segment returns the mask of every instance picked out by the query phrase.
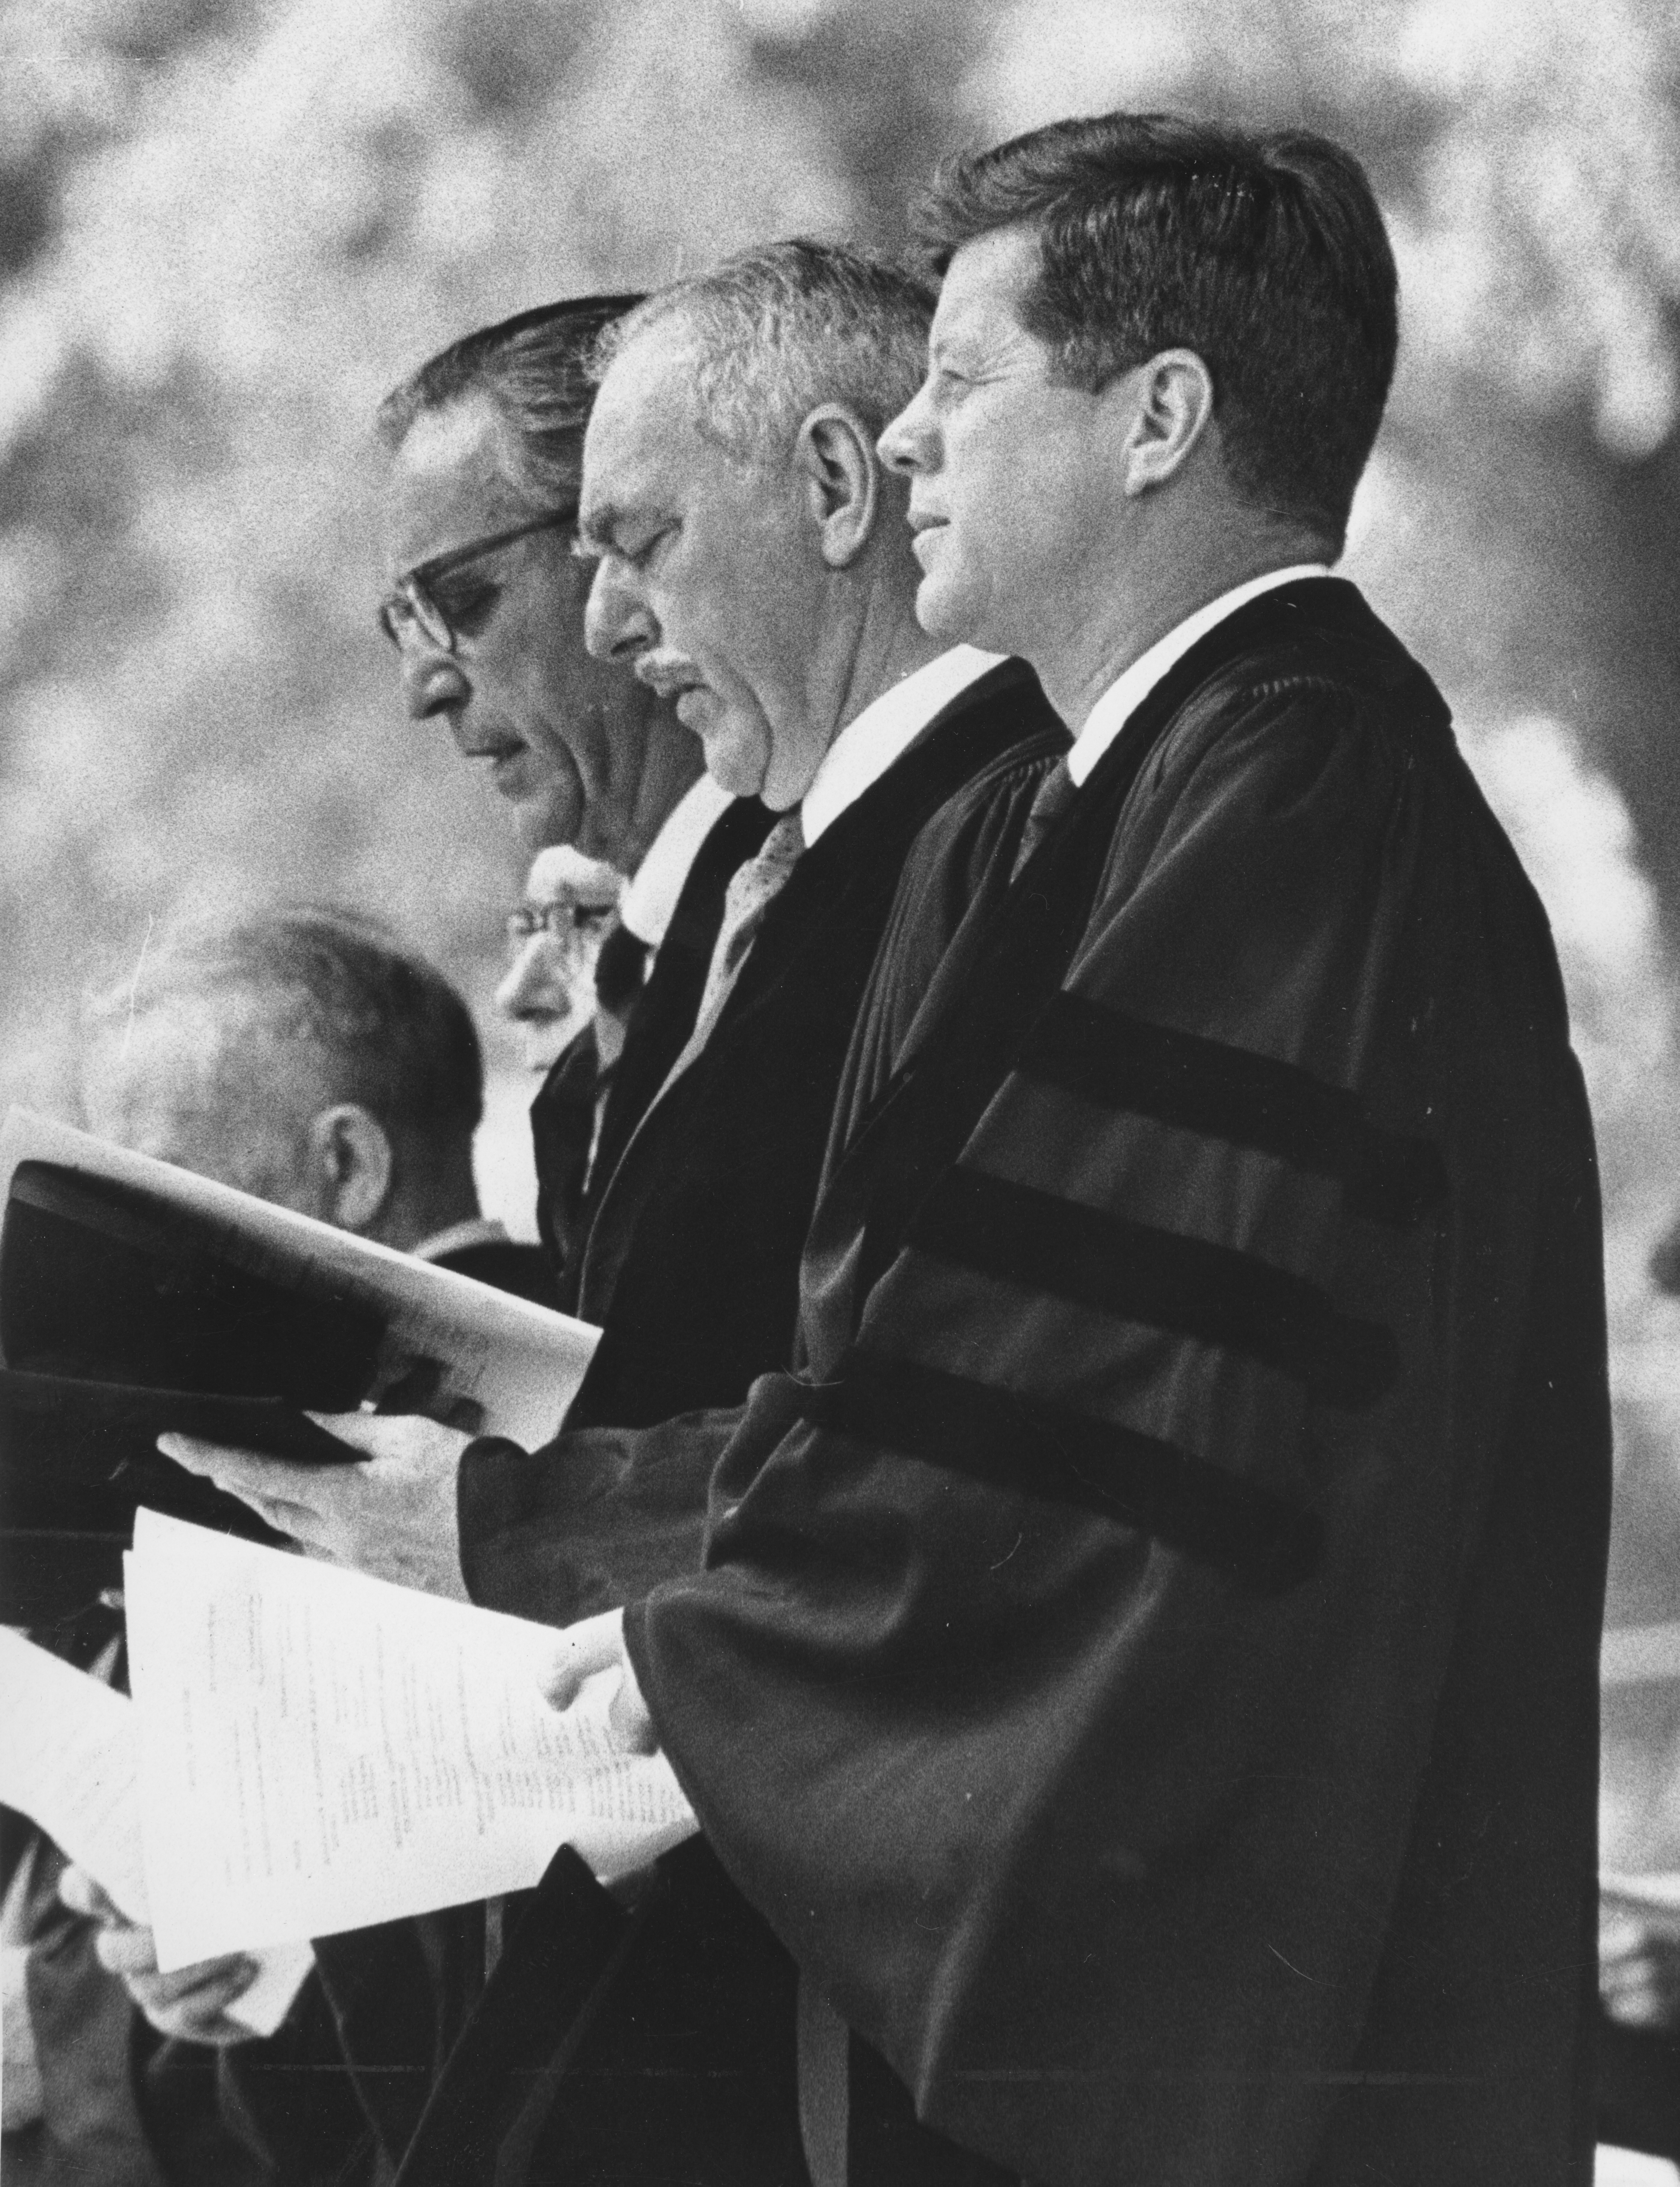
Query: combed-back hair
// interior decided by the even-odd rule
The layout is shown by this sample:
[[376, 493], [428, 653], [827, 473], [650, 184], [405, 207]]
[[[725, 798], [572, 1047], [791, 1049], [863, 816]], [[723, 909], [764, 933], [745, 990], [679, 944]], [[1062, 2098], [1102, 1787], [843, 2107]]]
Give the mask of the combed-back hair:
[[110, 1032], [171, 1002], [225, 1004], [237, 1020], [233, 1034], [256, 1027], [273, 1043], [312, 1050], [333, 1099], [359, 1103], [391, 1133], [435, 1143], [474, 1132], [483, 1112], [483, 1067], [479, 1038], [465, 1002], [442, 974], [375, 919], [332, 908], [297, 905], [256, 911], [232, 921], [194, 920], [168, 930], [132, 977], [89, 999], [84, 1018], [88, 1032]]
[[520, 489], [539, 508], [559, 508], [576, 492], [582, 438], [594, 392], [589, 368], [594, 344], [604, 329], [641, 301], [639, 293], [584, 296], [540, 306], [467, 335], [430, 358], [385, 396], [375, 415], [376, 431], [388, 449], [396, 453], [420, 415], [475, 396], [487, 399], [508, 425], [518, 459]]
[[911, 400], [924, 375], [935, 292], [921, 278], [890, 259], [843, 245], [795, 238], [745, 250], [666, 286], [608, 327], [597, 343], [594, 374], [600, 379], [614, 358], [651, 329], [675, 319], [691, 347], [700, 426], [743, 462], [770, 455], [790, 444], [806, 417], [824, 402], [846, 404], [874, 436]]
[[1237, 491], [1259, 508], [1312, 525], [1341, 543], [1353, 493], [1377, 433], [1394, 368], [1397, 339], [1397, 277], [1382, 216], [1358, 160], [1327, 138], [1302, 130], [1254, 133], [1176, 115], [1116, 113], [1054, 123], [985, 151], [960, 155], [941, 171], [916, 216], [916, 230], [933, 268], [942, 275], [958, 247], [981, 234], [1025, 222], [1037, 228], [1041, 266], [1020, 313], [1026, 330], [1054, 350], [1059, 379], [1093, 390], [1169, 347], [1194, 350], [1210, 369], [1227, 468]]

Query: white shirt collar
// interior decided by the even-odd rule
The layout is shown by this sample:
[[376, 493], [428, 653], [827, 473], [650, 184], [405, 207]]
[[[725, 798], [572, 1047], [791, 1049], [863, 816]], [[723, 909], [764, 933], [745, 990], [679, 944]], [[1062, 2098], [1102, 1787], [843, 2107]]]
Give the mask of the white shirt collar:
[[936, 656], [874, 700], [838, 734], [824, 756], [801, 805], [802, 831], [807, 848], [879, 779], [915, 739], [961, 692], [997, 664], [1002, 656], [959, 644]]
[[1066, 756], [1069, 770], [1076, 784], [1083, 784], [1135, 710], [1175, 665], [1206, 633], [1249, 601], [1273, 588], [1302, 579], [1329, 576], [1328, 565], [1310, 563], [1290, 565], [1245, 582], [1194, 612], [1140, 655], [1098, 699]]
[[510, 1236], [503, 1222], [481, 1216], [465, 1219], [427, 1237], [410, 1249], [413, 1257], [433, 1262], [449, 1254], [480, 1245], [508, 1242]]
[[734, 799], [703, 773], [669, 812], [634, 874], [623, 886], [618, 911], [621, 923], [638, 939], [655, 949], [662, 942], [694, 859], [709, 832]]

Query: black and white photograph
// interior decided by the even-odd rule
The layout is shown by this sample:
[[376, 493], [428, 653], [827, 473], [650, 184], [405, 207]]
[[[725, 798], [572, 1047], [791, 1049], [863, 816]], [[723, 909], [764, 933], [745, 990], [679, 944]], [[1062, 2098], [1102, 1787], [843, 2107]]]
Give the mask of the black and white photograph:
[[0, 2180], [5, 2187], [1680, 2187], [1680, 13], [1655, 0], [0, 0]]

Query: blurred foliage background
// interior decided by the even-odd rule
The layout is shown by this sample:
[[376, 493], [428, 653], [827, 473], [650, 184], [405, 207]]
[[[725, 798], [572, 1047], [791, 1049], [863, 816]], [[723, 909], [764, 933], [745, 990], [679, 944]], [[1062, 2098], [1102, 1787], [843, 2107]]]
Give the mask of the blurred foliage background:
[[[1680, 935], [1680, 772], [1673, 738], [1680, 654], [1680, 19], [1670, 0], [0, 0], [0, 1098], [72, 1110], [74, 1011], [83, 984], [129, 966], [169, 912], [302, 893], [377, 908], [433, 953], [483, 1002], [522, 862], [495, 801], [458, 767], [442, 730], [404, 724], [370, 611], [379, 585], [368, 415], [383, 389], [422, 356], [467, 327], [564, 292], [651, 283], [739, 244], [797, 229], [901, 243], [907, 199], [942, 151], [1070, 112], [1164, 103], [1329, 129], [1366, 159], [1391, 222], [1402, 267], [1404, 348], [1391, 417], [1359, 505], [1348, 566], [1447, 689], [1468, 749], [1548, 903], [1562, 952], [1604, 1155], [1619, 1448], [1614, 1620], [1680, 1617], [1680, 1312], [1648, 1279], [1649, 1251], [1680, 1205], [1676, 945]], [[1610, 1856], [1680, 1865], [1680, 1681], [1610, 1697]], [[525, 1089], [490, 1026], [503, 1156]], [[488, 1168], [504, 1199], [520, 1189], [507, 1161]]]

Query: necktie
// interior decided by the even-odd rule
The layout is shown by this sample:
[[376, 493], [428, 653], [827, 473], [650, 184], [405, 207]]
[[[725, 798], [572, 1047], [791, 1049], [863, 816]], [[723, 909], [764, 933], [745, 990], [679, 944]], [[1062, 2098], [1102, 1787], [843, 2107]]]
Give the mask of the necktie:
[[1037, 792], [1029, 812], [1010, 875], [1012, 881], [1018, 876], [1038, 846], [1076, 799], [1079, 790], [1072, 777], [1066, 759], [1063, 757], [1047, 775]]
[[786, 883], [805, 846], [800, 814], [796, 807], [775, 824], [757, 854], [738, 869], [726, 891], [723, 914], [687, 1054], [691, 1056], [705, 1046], [730, 993], [770, 906]]

